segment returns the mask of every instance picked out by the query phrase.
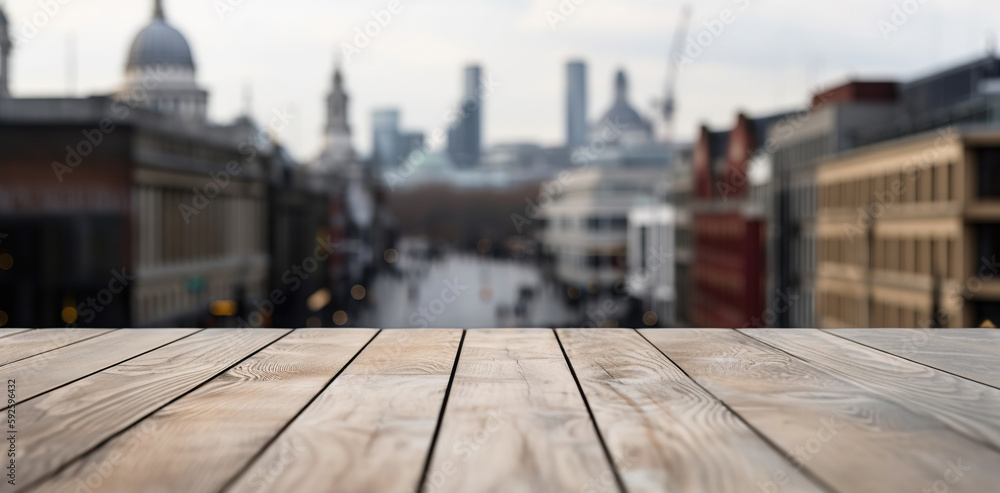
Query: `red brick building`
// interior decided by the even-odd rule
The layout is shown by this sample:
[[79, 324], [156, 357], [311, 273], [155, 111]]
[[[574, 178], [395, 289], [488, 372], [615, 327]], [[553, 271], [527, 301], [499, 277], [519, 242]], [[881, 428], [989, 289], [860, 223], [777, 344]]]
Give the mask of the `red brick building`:
[[694, 221], [694, 292], [692, 296], [692, 323], [699, 327], [758, 327], [768, 325], [765, 319], [766, 287], [766, 247], [765, 192], [759, 197], [752, 193], [755, 186], [766, 187], [766, 172], [763, 183], [754, 184], [756, 171], [750, 165], [767, 146], [770, 127], [789, 114], [785, 113], [762, 118], [752, 119], [740, 113], [732, 130], [713, 131], [703, 126], [695, 145], [693, 161], [694, 195], [692, 210]]

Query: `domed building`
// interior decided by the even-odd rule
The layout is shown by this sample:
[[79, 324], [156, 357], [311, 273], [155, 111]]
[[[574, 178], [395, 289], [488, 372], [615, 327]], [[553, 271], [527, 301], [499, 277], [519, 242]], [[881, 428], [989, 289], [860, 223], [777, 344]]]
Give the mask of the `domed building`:
[[166, 21], [162, 0], [155, 0], [153, 18], [150, 23], [139, 32], [131, 46], [126, 67], [126, 81], [119, 97], [131, 104], [180, 117], [184, 119], [204, 122], [207, 117], [207, 92], [198, 86], [195, 77], [196, 69], [190, 46], [183, 35]]
[[615, 86], [615, 99], [613, 105], [597, 123], [591, 128], [591, 141], [600, 140], [610, 144], [644, 144], [653, 141], [653, 126], [639, 114], [631, 105], [628, 100], [628, 82], [624, 71], [620, 70], [616, 73]]

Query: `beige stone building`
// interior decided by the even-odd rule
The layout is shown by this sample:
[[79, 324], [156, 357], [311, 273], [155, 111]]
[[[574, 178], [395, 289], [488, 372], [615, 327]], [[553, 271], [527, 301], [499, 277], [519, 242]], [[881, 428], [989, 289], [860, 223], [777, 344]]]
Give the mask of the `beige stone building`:
[[820, 327], [955, 327], [978, 326], [986, 320], [1000, 321], [1000, 204], [1000, 129], [993, 127], [960, 127], [931, 132], [857, 149], [822, 162], [817, 171], [818, 198], [817, 239], [817, 322]]

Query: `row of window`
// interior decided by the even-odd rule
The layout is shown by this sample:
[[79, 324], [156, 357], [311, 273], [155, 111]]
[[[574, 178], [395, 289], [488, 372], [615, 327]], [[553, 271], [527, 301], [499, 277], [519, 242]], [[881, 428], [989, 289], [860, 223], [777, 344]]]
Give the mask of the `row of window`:
[[952, 163], [923, 168], [916, 168], [843, 182], [823, 185], [819, 187], [818, 205], [820, 209], [860, 207], [864, 209], [886, 207], [892, 204], [948, 202], [955, 200], [955, 191], [957, 166]]
[[581, 229], [589, 231], [623, 231], [627, 229], [628, 222], [626, 217], [622, 216], [606, 217], [600, 217], [594, 216], [580, 219], [569, 217], [563, 217], [544, 222], [545, 225], [550, 225], [555, 229], [567, 231], [575, 229]]
[[570, 254], [564, 254], [560, 256], [560, 263], [566, 267], [571, 268], [586, 268], [590, 269], [613, 268], [623, 269], [626, 268], [627, 260], [625, 256], [590, 255]]
[[151, 134], [140, 134], [138, 146], [142, 149], [146, 149], [160, 153], [168, 154], [174, 157], [219, 163], [227, 163], [233, 160], [243, 162], [247, 157], [229, 149], [222, 147], [215, 147], [182, 139], [173, 139]]
[[930, 327], [933, 322], [930, 306], [920, 310], [877, 301], [872, 302], [869, 313], [869, 304], [867, 299], [826, 292], [817, 296], [818, 308], [821, 320], [825, 318], [838, 320], [841, 325], [852, 327], [893, 328], [919, 328]]
[[220, 195], [210, 198], [202, 193], [196, 194], [191, 190], [157, 187], [140, 187], [138, 191], [139, 244], [140, 266], [153, 266], [210, 259], [219, 257], [249, 255], [263, 251], [265, 247], [263, 233], [266, 221], [263, 201], [257, 198]]
[[817, 250], [819, 262], [825, 262], [850, 265], [877, 270], [916, 274], [940, 276], [944, 278], [954, 278], [961, 275], [954, 263], [958, 255], [957, 240], [950, 238], [886, 238], [876, 237], [872, 245], [873, 250], [870, 260], [868, 252], [869, 245], [860, 238], [855, 238], [853, 242], [847, 237], [834, 237], [832, 238], [820, 238], [817, 242]]

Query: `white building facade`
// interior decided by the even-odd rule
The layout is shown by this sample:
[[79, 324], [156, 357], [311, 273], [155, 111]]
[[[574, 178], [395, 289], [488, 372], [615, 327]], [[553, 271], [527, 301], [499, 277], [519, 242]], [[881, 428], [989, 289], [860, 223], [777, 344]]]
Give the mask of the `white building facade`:
[[675, 285], [676, 269], [674, 256], [677, 215], [674, 207], [666, 203], [632, 208], [628, 216], [627, 244], [629, 273], [626, 279], [626, 286], [631, 297], [641, 301], [642, 322], [648, 326], [675, 326], [677, 322]]

